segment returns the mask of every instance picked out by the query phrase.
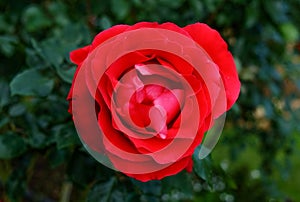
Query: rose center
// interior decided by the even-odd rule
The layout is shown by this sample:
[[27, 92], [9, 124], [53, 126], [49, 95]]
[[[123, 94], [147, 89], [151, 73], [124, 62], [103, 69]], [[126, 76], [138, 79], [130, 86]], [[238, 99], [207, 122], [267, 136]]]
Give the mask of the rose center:
[[130, 99], [129, 106], [129, 110], [130, 118], [132, 119], [133, 123], [140, 127], [144, 127], [148, 130], [156, 133], [164, 140], [167, 136], [168, 123], [171, 121], [175, 114], [177, 114], [179, 109], [179, 104], [175, 95], [169, 90], [164, 87], [159, 85], [152, 84], [150, 85], [146, 85], [140, 88], [134, 93]]

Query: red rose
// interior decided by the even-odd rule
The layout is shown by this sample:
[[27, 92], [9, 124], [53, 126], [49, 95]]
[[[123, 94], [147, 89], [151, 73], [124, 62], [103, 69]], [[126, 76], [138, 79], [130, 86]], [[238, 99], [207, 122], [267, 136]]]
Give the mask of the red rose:
[[142, 181], [158, 179], [175, 174], [184, 169], [191, 171], [193, 163], [192, 156], [195, 149], [201, 142], [205, 132], [211, 128], [217, 119], [231, 107], [237, 99], [240, 89], [240, 84], [232, 55], [227, 49], [227, 45], [218, 33], [205, 24], [197, 23], [181, 28], [171, 23], [164, 24], [141, 22], [132, 26], [126, 25], [118, 25], [102, 32], [95, 37], [91, 45], [73, 51], [70, 55], [71, 61], [78, 65], [68, 98], [70, 105], [69, 111], [73, 114], [73, 119], [79, 135], [87, 150], [100, 162], [127, 175]]

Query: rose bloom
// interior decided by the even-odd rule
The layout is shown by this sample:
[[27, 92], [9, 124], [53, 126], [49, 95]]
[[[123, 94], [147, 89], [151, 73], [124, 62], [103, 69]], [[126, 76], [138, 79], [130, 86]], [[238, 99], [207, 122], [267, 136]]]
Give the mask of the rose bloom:
[[[183, 170], [191, 171], [193, 164], [192, 156], [196, 147], [202, 142], [205, 132], [211, 128], [215, 118], [230, 109], [237, 99], [240, 91], [240, 84], [232, 55], [227, 49], [227, 45], [218, 32], [203, 23], [195, 23], [182, 28], [172, 23], [159, 24], [155, 23], [142, 22], [131, 26], [127, 25], [117, 25], [98, 34], [90, 45], [84, 47], [71, 52], [70, 57], [71, 61], [78, 65], [68, 97], [70, 104], [69, 112], [75, 117], [76, 113], [81, 117], [80, 121], [84, 132], [79, 132], [81, 139], [90, 151], [101, 154], [106, 157], [113, 168], [141, 181], [145, 181], [158, 179], [175, 174]], [[101, 56], [109, 40], [120, 35], [147, 28], [170, 31], [191, 41], [199, 46], [212, 65], [216, 68], [216, 73], [211, 73], [212, 77], [221, 79], [225, 107], [213, 112], [213, 108], [218, 106], [213, 99], [218, 93], [220, 89], [209, 87], [207, 83], [194, 66], [183, 58], [171, 51], [148, 48], [130, 51], [119, 56], [112, 62], [107, 64]], [[95, 116], [101, 134], [94, 134], [89, 120], [91, 116]], [[86, 102], [78, 108], [83, 112], [78, 113], [74, 111], [74, 105], [79, 98], [91, 100], [93, 102]], [[136, 38], [135, 43], [146, 43], [150, 36], [146, 39]], [[93, 105], [93, 110], [85, 110], [85, 105]], [[180, 47], [185, 50], [184, 42], [178, 41]], [[166, 43], [172, 39], [162, 35], [166, 39]], [[129, 46], [131, 42], [126, 42], [126, 36], [123, 41]], [[112, 46], [111, 52], [114, 52], [116, 47]], [[157, 37], [153, 35], [153, 43]], [[202, 66], [206, 68], [211, 66]]]

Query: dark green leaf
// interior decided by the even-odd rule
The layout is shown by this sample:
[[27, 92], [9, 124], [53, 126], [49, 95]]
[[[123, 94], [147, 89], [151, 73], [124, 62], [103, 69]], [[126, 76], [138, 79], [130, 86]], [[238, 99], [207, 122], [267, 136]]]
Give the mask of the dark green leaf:
[[194, 166], [193, 167], [196, 174], [200, 177], [205, 180], [210, 180], [212, 176], [212, 165], [211, 161], [210, 156], [207, 157], [203, 159], [199, 159], [198, 157], [200, 146], [199, 148], [198, 146], [193, 155]]
[[122, 186], [117, 186], [119, 187], [115, 187], [117, 188], [113, 190], [110, 196], [109, 202], [128, 202], [130, 201], [126, 200], [127, 196], [127, 191], [126, 193], [124, 189], [122, 189]]
[[141, 182], [137, 180], [133, 179], [132, 180], [133, 184], [139, 189], [140, 189], [143, 194], [149, 194], [157, 196], [161, 194], [161, 181], [155, 180], [147, 182]]
[[[40, 53], [36, 50], [31, 49], [27, 48], [25, 52], [26, 52], [26, 62], [27, 66], [31, 67], [33, 69], [44, 69], [49, 67], [49, 63], [44, 60], [40, 55]], [[34, 43], [36, 42], [31, 42]]]
[[273, 21], [279, 24], [280, 23], [286, 22], [288, 18], [287, 13], [288, 13], [287, 8], [284, 1], [280, 1], [276, 0], [276, 1], [269, 2], [263, 1], [263, 3], [264, 7], [270, 16]]
[[97, 175], [99, 171], [98, 169], [96, 173], [96, 167], [99, 163], [97, 161], [93, 159], [85, 153], [77, 151], [74, 152], [72, 152], [72, 156], [69, 162], [68, 161], [68, 166], [67, 173], [70, 179], [77, 185], [81, 187], [85, 187], [92, 182], [96, 180], [97, 180]]
[[42, 51], [42, 54], [43, 58], [55, 67], [58, 67], [63, 62], [64, 56], [61, 51], [62, 47], [61, 40], [55, 38], [51, 38], [42, 42], [40, 47]]
[[26, 112], [26, 107], [22, 104], [18, 103], [20, 104], [16, 104], [12, 106], [9, 110], [9, 115], [13, 117], [19, 116], [23, 114], [24, 114], [25, 110]]
[[39, 7], [34, 5], [30, 5], [25, 11], [23, 15], [23, 19], [26, 29], [30, 32], [38, 31], [41, 29], [49, 27], [51, 24], [51, 23], [50, 19], [46, 16], [44, 11]]
[[48, 160], [49, 158], [50, 166], [53, 168], [58, 166], [64, 163], [69, 159], [71, 152], [68, 148], [64, 149], [57, 150], [56, 148], [52, 148], [48, 154], [47, 155]]
[[56, 126], [53, 130], [54, 133], [57, 146], [58, 149], [62, 149], [66, 147], [77, 145], [80, 143], [76, 130], [74, 128], [73, 124], [69, 124], [65, 125], [60, 125]]
[[161, 201], [159, 197], [146, 195], [142, 195], [140, 199], [141, 202], [160, 202]]
[[113, 190], [114, 185], [116, 181], [116, 179], [115, 178], [111, 178], [107, 181], [98, 183], [94, 185], [89, 193], [87, 198], [87, 202], [109, 202], [110, 197]]
[[2, 117], [2, 119], [0, 119], [0, 129], [4, 126], [9, 123], [10, 119], [7, 117]]
[[6, 82], [2, 81], [0, 81], [0, 109], [9, 103], [9, 86]]
[[112, 11], [117, 18], [117, 19], [122, 20], [124, 20], [125, 16], [129, 13], [130, 7], [130, 2], [125, 0], [112, 0], [111, 2], [112, 6], [111, 7]]
[[53, 17], [54, 15], [54, 20], [57, 24], [61, 26], [65, 26], [68, 25], [69, 21], [69, 19], [66, 15], [66, 8], [64, 4], [60, 2], [49, 2], [47, 8], [51, 14]]
[[183, 0], [175, 0], [177, 1], [171, 0], [159, 0], [159, 2], [163, 5], [167, 6], [174, 9], [178, 8], [183, 4]]
[[104, 30], [110, 28], [112, 25], [112, 23], [110, 19], [106, 16], [102, 16], [99, 21], [99, 27]]
[[6, 20], [4, 13], [1, 13], [0, 16], [0, 31], [6, 33], [11, 33], [14, 29], [14, 24], [7, 22], [7, 18]]
[[23, 138], [15, 134], [9, 133], [5, 134], [0, 135], [0, 159], [8, 159], [16, 157], [20, 155], [26, 151], [26, 146], [25, 142]]
[[12, 36], [0, 36], [0, 51], [6, 55], [8, 57], [12, 56], [15, 50], [15, 45], [17, 42], [18, 41], [16, 37]]
[[10, 87], [12, 95], [25, 95], [30, 96], [28, 95], [39, 96], [47, 96], [52, 90], [54, 86], [54, 81], [46, 77], [41, 75], [38, 71], [39, 70], [31, 69], [23, 72], [19, 74], [14, 78], [10, 84]]
[[12, 161], [15, 161], [12, 165], [12, 169], [8, 177], [7, 181], [4, 182], [5, 190], [5, 196], [8, 196], [8, 201], [14, 202], [18, 202], [23, 200], [27, 189], [27, 185], [28, 173], [29, 169], [32, 164], [31, 160], [35, 159], [35, 156], [30, 154], [31, 153], [26, 153], [17, 159]]
[[31, 147], [36, 148], [43, 148], [49, 144], [51, 140], [52, 139], [46, 136], [46, 135], [41, 132], [37, 130], [33, 130], [28, 141], [28, 143]]
[[69, 66], [64, 68], [62, 67], [56, 67], [56, 70], [59, 76], [66, 82], [71, 84], [73, 79], [74, 74], [76, 69], [75, 66], [69, 67]]
[[165, 177], [167, 178], [162, 179], [162, 192], [165, 193], [170, 193], [174, 191], [175, 190], [180, 192], [181, 193], [182, 193], [183, 198], [188, 198], [192, 197], [193, 193], [192, 181], [191, 176], [190, 174], [184, 171], [181, 172], [173, 176]]

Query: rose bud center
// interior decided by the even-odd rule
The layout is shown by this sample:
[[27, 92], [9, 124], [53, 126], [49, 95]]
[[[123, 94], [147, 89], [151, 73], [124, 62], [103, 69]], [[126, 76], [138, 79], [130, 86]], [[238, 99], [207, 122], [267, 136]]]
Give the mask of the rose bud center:
[[[168, 124], [170, 124], [175, 117], [180, 113], [180, 106], [178, 102], [177, 97], [168, 89], [160, 85], [150, 84], [151, 85], [146, 85], [140, 88], [134, 93], [130, 99], [129, 105], [129, 109], [130, 117], [135, 124], [140, 127], [144, 127], [151, 131], [156, 132], [159, 137], [163, 139], [167, 137]], [[177, 92], [175, 88], [174, 93]]]

